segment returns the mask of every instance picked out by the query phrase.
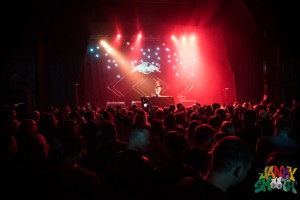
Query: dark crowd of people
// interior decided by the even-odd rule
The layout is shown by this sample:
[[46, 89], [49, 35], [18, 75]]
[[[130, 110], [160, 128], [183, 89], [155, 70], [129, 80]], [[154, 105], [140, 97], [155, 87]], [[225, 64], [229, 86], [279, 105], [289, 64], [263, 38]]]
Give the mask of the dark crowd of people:
[[[88, 107], [52, 106], [45, 110], [34, 110], [22, 116], [14, 106], [2, 106], [0, 122], [0, 168], [1, 194], [3, 198], [15, 199], [20, 198], [57, 200], [58, 199], [220, 199], [263, 199], [268, 198], [299, 199], [298, 173], [300, 140], [299, 123], [299, 109], [297, 105], [283, 103], [279, 105], [266, 100], [258, 103], [252, 102], [235, 102], [231, 105], [216, 103], [209, 105], [196, 104], [186, 107], [179, 103], [163, 107], [154, 106], [148, 99], [148, 107], [133, 105], [126, 107], [99, 107], [95, 105]], [[293, 179], [293, 184], [282, 182], [285, 189], [273, 187], [268, 180], [257, 182], [264, 173], [273, 178], [285, 172], [284, 180]], [[266, 166], [277, 166], [277, 171], [266, 171]], [[279, 172], [284, 167], [294, 170]], [[258, 193], [259, 188], [264, 188]]]

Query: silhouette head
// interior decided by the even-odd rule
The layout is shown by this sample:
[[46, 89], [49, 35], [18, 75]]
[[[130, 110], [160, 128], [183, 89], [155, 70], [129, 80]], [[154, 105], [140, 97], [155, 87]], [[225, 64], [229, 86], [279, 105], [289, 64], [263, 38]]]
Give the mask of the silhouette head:
[[227, 180], [226, 183], [220, 183], [220, 180], [213, 179], [213, 184], [218, 185], [225, 190], [239, 183], [245, 179], [251, 166], [252, 160], [252, 153], [251, 149], [248, 144], [238, 137], [234, 136], [228, 136], [221, 139], [216, 143], [212, 152], [211, 168], [207, 175], [207, 176], [212, 177], [217, 177], [217, 179]]

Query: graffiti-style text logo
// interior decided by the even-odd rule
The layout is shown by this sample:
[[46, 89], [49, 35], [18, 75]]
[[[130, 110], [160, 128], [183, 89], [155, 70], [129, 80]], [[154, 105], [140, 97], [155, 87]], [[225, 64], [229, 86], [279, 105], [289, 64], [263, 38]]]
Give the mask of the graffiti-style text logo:
[[297, 168], [293, 168], [289, 166], [267, 166], [264, 168], [264, 172], [258, 174], [260, 175], [260, 176], [254, 186], [255, 190], [255, 193], [258, 193], [262, 191], [264, 192], [267, 191], [271, 191], [277, 189], [281, 189], [286, 192], [291, 192], [295, 194], [297, 194], [295, 187], [297, 183], [294, 177], [295, 171], [296, 173]]

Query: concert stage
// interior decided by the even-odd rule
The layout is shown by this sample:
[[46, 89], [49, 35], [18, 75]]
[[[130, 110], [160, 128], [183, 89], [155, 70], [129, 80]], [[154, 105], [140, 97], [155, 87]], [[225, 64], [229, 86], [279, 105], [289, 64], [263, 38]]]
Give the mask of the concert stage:
[[141, 97], [141, 102], [144, 102], [143, 99], [146, 98], [150, 100], [153, 106], [164, 107], [169, 107], [171, 103], [172, 104], [175, 104], [174, 98], [171, 96], [154, 97], [152, 97], [144, 96], [146, 97]]

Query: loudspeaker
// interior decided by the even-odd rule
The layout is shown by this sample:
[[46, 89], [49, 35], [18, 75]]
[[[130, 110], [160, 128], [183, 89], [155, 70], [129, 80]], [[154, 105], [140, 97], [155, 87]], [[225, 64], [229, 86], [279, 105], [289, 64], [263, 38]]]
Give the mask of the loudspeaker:
[[110, 107], [109, 106], [113, 107], [120, 106], [121, 108], [125, 107], [125, 102], [107, 102], [106, 105], [106, 107]]
[[131, 104], [131, 106], [136, 105], [139, 107], [141, 106], [141, 101], [132, 101]]
[[33, 99], [33, 94], [31, 90], [8, 90], [10, 91], [6, 91], [0, 94], [0, 104], [3, 105], [7, 105], [15, 108], [19, 116], [17, 117], [21, 118], [28, 115], [32, 110], [34, 100]]

